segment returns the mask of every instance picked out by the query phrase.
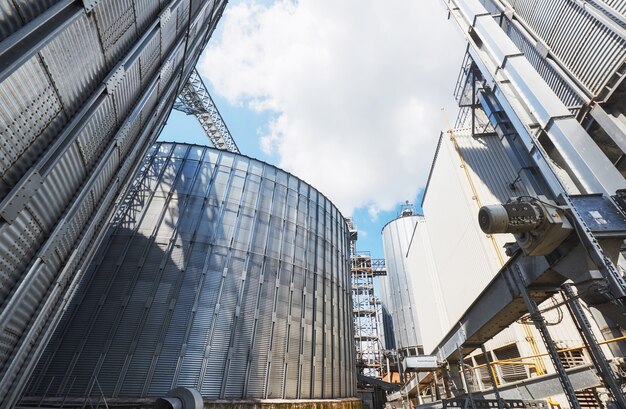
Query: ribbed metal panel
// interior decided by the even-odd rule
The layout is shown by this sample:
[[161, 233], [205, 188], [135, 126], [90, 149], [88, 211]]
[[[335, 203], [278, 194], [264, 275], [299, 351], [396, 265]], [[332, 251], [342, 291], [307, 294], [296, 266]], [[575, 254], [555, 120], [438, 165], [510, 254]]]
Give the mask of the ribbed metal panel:
[[18, 69], [8, 78], [0, 84], [0, 127], [3, 137], [0, 146], [0, 171], [3, 181], [0, 191], [0, 197], [4, 197], [7, 191], [16, 184], [19, 179], [66, 121], [66, 117], [61, 111], [62, 105], [42, 66], [37, 58], [32, 58]]
[[36, 1], [28, 0], [0, 0], [0, 41], [7, 37], [15, 32], [25, 24], [37, 17], [51, 6], [60, 0], [40, 0]]
[[83, 160], [84, 165], [88, 170], [92, 166], [104, 147], [106, 142], [111, 135], [115, 128], [116, 123], [113, 99], [107, 95], [95, 110], [93, 115], [79, 134], [77, 143]]
[[[508, 3], [514, 8], [516, 15], [546, 46], [563, 65], [586, 89], [593, 96], [598, 96], [616, 73], [620, 71], [625, 62], [626, 54], [626, 40], [623, 35], [618, 34], [613, 27], [602, 22], [579, 3], [566, 0], [545, 1], [537, 0], [509, 0]], [[612, 5], [623, 8], [623, 0]]]
[[158, 1], [152, 0], [135, 0], [136, 25], [138, 34], [142, 34], [145, 29], [155, 20], [160, 10], [160, 6]]
[[579, 107], [583, 105], [584, 101], [574, 88], [567, 82], [563, 76], [545, 57], [541, 55], [534, 44], [521, 31], [512, 21], [505, 20], [504, 25], [504, 29], [509, 37], [524, 54], [529, 61], [546, 82], [559, 97], [567, 107]]
[[326, 198], [294, 176], [254, 159], [198, 146], [162, 143], [153, 148], [138, 172], [133, 189], [126, 198], [76, 298], [34, 375], [29, 396], [68, 396], [75, 399], [89, 395], [96, 377], [106, 397], [140, 398], [162, 396], [176, 385], [195, 387], [208, 399], [325, 398], [349, 397], [355, 394], [349, 278], [347, 228], [342, 216]]
[[139, 57], [141, 83], [142, 87], [145, 87], [152, 77], [155, 71], [159, 67], [161, 60], [161, 50], [160, 37], [157, 30], [155, 30], [151, 33], [151, 37], [143, 48]]
[[[407, 262], [411, 267], [409, 278], [410, 289], [413, 293], [417, 309], [418, 321], [423, 349], [426, 354], [435, 353], [434, 349], [440, 341], [440, 337], [450, 329], [450, 324], [448, 320], [447, 305], [444, 291], [440, 285], [437, 264], [433, 255], [429, 234], [429, 224], [426, 219], [420, 218], [417, 222], [410, 240], [409, 248], [407, 252]], [[385, 294], [389, 293], [389, 282], [385, 284]], [[396, 322], [391, 315], [392, 326]], [[394, 312], [387, 308], [387, 314]]]
[[102, 49], [97, 35], [94, 19], [84, 14], [59, 35], [41, 51], [42, 58], [60, 96], [64, 110], [68, 116], [73, 115], [103, 78], [106, 73]]
[[415, 273], [410, 265], [406, 255], [416, 224], [424, 218], [419, 215], [411, 215], [400, 217], [385, 225], [382, 231], [382, 238], [387, 270], [385, 299], [380, 299], [388, 309], [393, 321], [393, 327], [397, 349], [416, 348], [422, 345], [421, 336], [419, 332], [418, 313], [415, 295], [412, 289], [410, 275]]
[[131, 46], [132, 42], [137, 36], [137, 32], [135, 22], [134, 6], [132, 0], [109, 0], [106, 2], [98, 2], [93, 11], [98, 28], [98, 32], [104, 53], [105, 58], [109, 67], [113, 66], [123, 54]]
[[[517, 175], [504, 151], [500, 141], [496, 136], [473, 138], [468, 131], [456, 131], [453, 138], [447, 134], [443, 134], [423, 203], [424, 212], [428, 225], [428, 229], [439, 275], [440, 286], [447, 296], [448, 319], [451, 326], [461, 315], [492, 278], [507, 258], [502, 247], [505, 242], [515, 241], [511, 235], [493, 236], [494, 241], [481, 232], [476, 221], [479, 207], [485, 205], [506, 202], [510, 197], [521, 195], [525, 193], [520, 183], [515, 184], [516, 191], [510, 188], [511, 184], [515, 182]], [[473, 266], [471, 274], [464, 274], [466, 265]]]
[[14, 5], [13, 0], [0, 0], [0, 41], [7, 37], [19, 29], [23, 24], [18, 12]]
[[125, 68], [123, 76], [119, 81], [112, 93], [116, 113], [120, 122], [124, 120], [129, 110], [134, 104], [139, 96], [141, 89], [140, 66], [140, 60], [136, 59], [130, 66]]
[[621, 14], [626, 14], [626, 1], [622, 0], [602, 0], [601, 2], [605, 4], [609, 7]]
[[39, 0], [35, 1], [29, 0], [13, 0], [13, 2], [17, 8], [24, 23], [26, 23], [32, 20], [37, 17], [53, 5], [60, 1], [58, 0]]
[[[116, 198], [160, 129], [178, 91], [175, 86], [185, 83], [180, 77], [187, 32], [176, 32], [177, 14], [167, 48], [160, 45], [162, 25], [153, 1], [135, 5], [132, 1], [99, 2], [93, 9], [82, 9], [82, 2], [74, 2], [63, 8], [50, 8], [54, 1], [0, 2], [0, 39], [11, 33], [13, 39], [34, 37], [43, 42], [30, 50], [33, 42], [26, 41], [20, 51], [29, 57], [9, 56], [22, 64], [3, 69], [0, 87], [0, 128], [3, 138], [0, 148], [0, 216], [0, 260], [2, 285], [0, 292], [0, 406], [9, 407], [15, 403], [85, 271], [85, 266], [104, 234], [101, 228], [111, 216]], [[80, 389], [80, 382], [70, 378], [54, 380], [60, 390]], [[205, 19], [194, 36], [204, 38], [216, 23]], [[41, 24], [24, 26], [25, 22], [38, 16], [55, 19]], [[188, 51], [185, 59], [192, 62], [199, 57], [200, 48]], [[142, 32], [136, 28], [136, 18], [141, 20]], [[125, 370], [122, 361], [113, 372]], [[162, 60], [171, 61], [166, 70], [162, 66]], [[16, 17], [14, 5], [18, 5], [21, 16]], [[164, 289], [155, 291], [155, 296], [164, 294]], [[66, 25], [60, 24], [63, 17], [68, 19]], [[113, 341], [103, 336], [103, 343]]]
[[177, 32], [180, 33], [187, 29], [187, 25], [189, 20], [189, 13], [190, 3], [189, 5], [190, 0], [180, 0], [177, 9]]
[[168, 7], [163, 10], [159, 17], [160, 19], [160, 26], [161, 46], [162, 54], [165, 54], [166, 51], [170, 49], [176, 37], [177, 11], [177, 7]]

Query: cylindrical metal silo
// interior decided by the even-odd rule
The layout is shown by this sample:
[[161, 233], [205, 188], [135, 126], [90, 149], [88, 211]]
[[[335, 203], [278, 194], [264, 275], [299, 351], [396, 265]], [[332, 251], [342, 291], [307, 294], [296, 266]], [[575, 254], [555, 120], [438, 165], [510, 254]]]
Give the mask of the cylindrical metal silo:
[[392, 319], [396, 348], [400, 350], [408, 350], [407, 353], [416, 354], [421, 345], [421, 339], [419, 331], [415, 298], [410, 279], [411, 270], [406, 256], [416, 224], [424, 218], [411, 212], [404, 212], [401, 216], [385, 225], [382, 230], [382, 238], [387, 270], [387, 277], [383, 277], [384, 288], [382, 301]]
[[229, 399], [320, 399], [354, 397], [356, 382], [353, 342], [348, 232], [344, 218], [333, 204], [317, 190], [287, 172], [245, 156], [194, 145], [161, 143], [154, 146], [145, 160], [77, 294], [31, 380], [27, 396], [54, 399], [78, 400], [103, 395], [110, 402], [163, 396], [175, 385], [198, 389], [206, 400]]

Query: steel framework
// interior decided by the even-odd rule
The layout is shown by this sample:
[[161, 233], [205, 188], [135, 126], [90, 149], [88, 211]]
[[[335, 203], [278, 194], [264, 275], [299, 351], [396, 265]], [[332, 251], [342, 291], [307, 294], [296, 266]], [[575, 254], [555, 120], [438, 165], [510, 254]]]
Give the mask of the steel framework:
[[183, 88], [174, 105], [174, 109], [181, 111], [189, 115], [195, 115], [206, 134], [215, 148], [236, 153], [240, 153], [238, 148], [224, 121], [199, 74], [194, 68], [188, 81]]
[[[475, 108], [478, 102], [498, 134], [503, 138], [520, 169], [520, 178], [537, 193], [557, 200], [560, 207], [568, 210], [568, 219], [575, 228], [575, 233], [559, 250], [543, 256], [526, 256], [515, 244], [507, 249], [511, 258], [440, 343], [436, 350], [441, 361], [445, 360], [454, 371], [449, 371], [450, 383], [455, 386], [451, 393], [464, 393], [459, 367], [463, 357], [478, 347], [516, 319], [522, 313], [529, 311], [535, 324], [542, 327], [543, 320], [535, 306], [557, 291], [568, 278], [575, 284], [579, 298], [625, 327], [626, 283], [616, 266], [619, 245], [626, 235], [624, 219], [624, 204], [625, 180], [559, 97], [549, 86], [529, 61], [528, 54], [511, 40], [479, 0], [443, 0], [450, 14], [459, 25], [468, 42], [468, 52], [470, 60], [466, 61], [456, 94], [461, 106]], [[561, 390], [566, 394], [571, 407], [579, 407], [572, 382], [556, 351], [553, 347], [551, 357], [558, 375]], [[622, 395], [599, 353], [593, 359], [598, 373], [621, 408]], [[574, 304], [570, 305], [580, 329], [588, 326]], [[547, 329], [539, 328], [547, 349], [553, 344]], [[592, 212], [597, 212], [608, 219], [599, 221], [587, 217]], [[596, 343], [593, 337], [584, 337], [591, 347]]]
[[352, 284], [353, 320], [357, 370], [358, 373], [372, 378], [382, 378], [383, 362], [383, 351], [379, 335], [379, 326], [382, 321], [382, 307], [379, 300], [376, 296], [374, 286], [374, 276], [386, 275], [384, 259], [372, 259], [369, 252], [356, 250], [357, 231], [351, 218], [346, 219], [350, 233], [350, 251]]
[[364, 375], [372, 377], [380, 378], [382, 374], [382, 351], [378, 328], [381, 311], [381, 304], [375, 294], [374, 285], [375, 271], [372, 266], [372, 258], [368, 252], [360, 252], [351, 255], [352, 291], [354, 329], [358, 371]]

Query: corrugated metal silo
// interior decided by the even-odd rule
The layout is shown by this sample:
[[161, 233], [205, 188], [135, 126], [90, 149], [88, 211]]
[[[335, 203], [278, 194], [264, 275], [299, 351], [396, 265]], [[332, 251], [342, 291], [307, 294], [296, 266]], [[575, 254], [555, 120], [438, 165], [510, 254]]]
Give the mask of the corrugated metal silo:
[[391, 316], [396, 349], [403, 350], [413, 348], [412, 354], [417, 354], [417, 348], [422, 346], [419, 330], [417, 307], [410, 277], [413, 271], [406, 256], [415, 226], [424, 217], [409, 212], [386, 224], [382, 230], [382, 238], [387, 270], [387, 276], [380, 279], [384, 288], [381, 301]]
[[199, 389], [205, 400], [230, 399], [318, 399], [354, 397], [356, 384], [353, 344], [348, 228], [337, 208], [315, 189], [294, 176], [272, 166], [241, 155], [193, 145], [157, 143], [146, 158], [85, 279], [34, 374], [27, 396], [81, 402], [88, 396], [98, 399], [100, 387], [109, 403], [163, 396], [176, 385]]
[[225, 6], [226, 1], [175, 0], [129, 0], [87, 1], [19, 0], [0, 3], [0, 195], [0, 407], [12, 406], [53, 331], [98, 242], [115, 205], [116, 198], [128, 182], [135, 168], [158, 135], [180, 90], [185, 83]]

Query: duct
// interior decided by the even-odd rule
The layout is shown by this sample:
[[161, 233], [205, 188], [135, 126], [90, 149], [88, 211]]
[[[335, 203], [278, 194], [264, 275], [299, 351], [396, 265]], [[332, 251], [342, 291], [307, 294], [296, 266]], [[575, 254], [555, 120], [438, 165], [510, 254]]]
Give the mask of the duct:
[[166, 397], [157, 399], [154, 405], [155, 409], [203, 409], [203, 401], [202, 396], [196, 389], [184, 387], [178, 387], [171, 390]]

